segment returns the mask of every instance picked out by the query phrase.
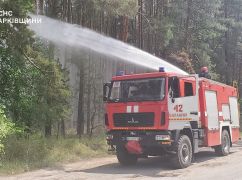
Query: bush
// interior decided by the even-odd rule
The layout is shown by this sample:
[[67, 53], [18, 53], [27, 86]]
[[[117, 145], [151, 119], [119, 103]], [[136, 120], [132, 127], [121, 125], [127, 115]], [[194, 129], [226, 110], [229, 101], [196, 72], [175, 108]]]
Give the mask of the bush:
[[4, 153], [4, 146], [3, 142], [5, 138], [11, 134], [12, 134], [17, 131], [17, 129], [14, 124], [15, 123], [13, 123], [8, 119], [4, 113], [3, 108], [4, 107], [0, 106], [0, 154]]
[[27, 138], [19, 137], [12, 135], [7, 138], [5, 142], [5, 153], [2, 160], [2, 165], [0, 168], [0, 173], [5, 174], [13, 174], [27, 171], [39, 168], [53, 166], [59, 163], [76, 161], [82, 158], [87, 158], [101, 156], [105, 155], [107, 151], [106, 141], [104, 135], [99, 136], [94, 138], [84, 137], [80, 139], [76, 137], [70, 137], [57, 139], [53, 137], [47, 138], [43, 137], [40, 135], [33, 135]]

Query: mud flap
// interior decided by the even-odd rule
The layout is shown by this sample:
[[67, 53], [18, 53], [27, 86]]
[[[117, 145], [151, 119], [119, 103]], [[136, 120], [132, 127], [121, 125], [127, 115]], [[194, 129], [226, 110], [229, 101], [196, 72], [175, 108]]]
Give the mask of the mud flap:
[[197, 153], [199, 151], [198, 144], [198, 131], [193, 131], [193, 153]]
[[142, 154], [142, 148], [139, 142], [137, 141], [131, 141], [133, 140], [129, 141], [125, 144], [125, 147], [129, 153], [134, 154]]

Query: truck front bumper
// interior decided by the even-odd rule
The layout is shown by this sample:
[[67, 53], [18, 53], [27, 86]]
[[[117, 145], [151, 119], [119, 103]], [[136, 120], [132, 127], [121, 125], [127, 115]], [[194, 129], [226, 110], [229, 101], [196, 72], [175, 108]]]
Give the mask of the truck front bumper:
[[142, 153], [152, 155], [157, 155], [164, 151], [161, 150], [171, 149], [169, 148], [172, 147], [173, 142], [171, 133], [168, 131], [109, 131], [107, 134], [107, 144], [113, 146], [127, 146], [131, 141], [135, 141], [139, 144], [142, 149]]

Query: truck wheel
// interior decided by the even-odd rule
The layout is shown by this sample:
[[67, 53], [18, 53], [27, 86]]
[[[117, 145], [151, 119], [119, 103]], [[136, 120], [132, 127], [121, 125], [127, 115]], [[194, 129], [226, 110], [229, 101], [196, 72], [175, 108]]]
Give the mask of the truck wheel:
[[190, 139], [187, 135], [181, 135], [176, 144], [176, 149], [175, 149], [177, 153], [172, 157], [171, 161], [173, 166], [178, 169], [185, 168], [189, 166], [191, 164], [193, 156], [192, 147]]
[[138, 159], [136, 155], [128, 153], [128, 152], [124, 146], [116, 146], [116, 148], [117, 158], [120, 164], [124, 166], [126, 166], [133, 165], [137, 163], [137, 159]]
[[229, 154], [230, 152], [230, 138], [229, 134], [227, 130], [223, 130], [222, 132], [221, 139], [221, 145], [215, 146], [215, 153], [220, 156], [225, 156]]

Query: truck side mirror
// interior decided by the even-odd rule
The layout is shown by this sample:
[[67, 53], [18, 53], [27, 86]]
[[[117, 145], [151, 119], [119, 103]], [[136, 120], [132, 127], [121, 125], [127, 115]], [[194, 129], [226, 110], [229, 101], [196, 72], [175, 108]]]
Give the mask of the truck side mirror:
[[171, 99], [172, 103], [176, 102], [175, 101], [174, 94], [174, 92], [171, 87], [170, 91], [169, 96]]
[[175, 104], [175, 98], [173, 96], [171, 100], [173, 104], [174, 102]]
[[106, 102], [107, 102], [109, 93], [111, 88], [111, 82], [107, 83], [104, 83], [103, 88], [103, 101]]
[[169, 79], [169, 89], [170, 87], [169, 92], [169, 98], [171, 98], [171, 102], [174, 103], [175, 101], [175, 94], [174, 89], [178, 87], [175, 87], [175, 85], [176, 77], [172, 77], [170, 78]]

